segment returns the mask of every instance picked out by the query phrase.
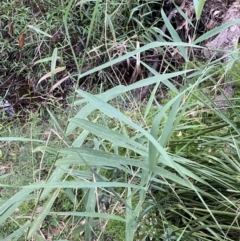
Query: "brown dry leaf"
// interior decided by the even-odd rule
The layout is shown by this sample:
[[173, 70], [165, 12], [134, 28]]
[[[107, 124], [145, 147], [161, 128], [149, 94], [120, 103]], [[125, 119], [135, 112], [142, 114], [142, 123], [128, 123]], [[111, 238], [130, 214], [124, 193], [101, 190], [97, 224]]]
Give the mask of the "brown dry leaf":
[[[139, 52], [136, 56], [136, 63], [133, 74], [132, 75], [130, 80], [130, 84], [134, 83], [135, 81], [136, 83], [136, 80], [140, 72], [140, 66], [141, 68], [140, 63], [140, 54]], [[139, 49], [140, 48], [140, 44], [138, 40], [136, 43], [136, 49]]]
[[36, 213], [40, 213], [42, 211], [43, 207], [42, 206], [38, 206], [36, 209]]
[[[37, 84], [37, 86], [44, 80], [50, 77], [51, 77], [51, 72], [48, 72], [48, 73], [41, 77]], [[54, 74], [58, 73], [66, 69], [66, 67], [64, 66], [62, 67], [58, 67], [54, 69]]]
[[59, 39], [58, 33], [56, 33], [52, 36], [51, 41], [53, 44], [57, 42]]
[[5, 174], [10, 172], [10, 166], [1, 166], [0, 169], [0, 174]]
[[70, 78], [69, 76], [66, 76], [60, 80], [52, 86], [49, 92], [49, 93], [54, 92], [52, 91], [56, 88], [66, 80]]
[[35, 86], [34, 85], [33, 78], [30, 78], [28, 81], [28, 83], [30, 88], [34, 88]]
[[13, 39], [14, 31], [13, 20], [9, 25], [9, 34]]
[[[85, 219], [80, 222], [81, 225], [85, 225], [86, 221]], [[85, 231], [83, 231], [78, 234], [81, 236], [82, 236], [84, 232]]]
[[19, 48], [22, 48], [24, 46], [25, 40], [24, 34], [21, 34], [19, 37]]

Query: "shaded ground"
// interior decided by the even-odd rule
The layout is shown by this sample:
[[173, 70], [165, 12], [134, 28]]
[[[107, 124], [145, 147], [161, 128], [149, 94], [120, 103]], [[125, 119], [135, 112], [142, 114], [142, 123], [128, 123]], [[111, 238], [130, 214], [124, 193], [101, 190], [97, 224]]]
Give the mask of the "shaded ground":
[[[169, 33], [166, 27], [164, 35], [154, 32], [154, 28], [163, 29], [164, 25], [159, 9], [163, 9], [168, 17], [175, 7], [168, 0], [160, 3], [146, 3], [144, 0], [142, 6], [132, 4], [125, 8], [123, 12], [119, 11], [119, 19], [115, 18], [112, 21], [116, 36], [103, 25], [97, 25], [87, 46], [87, 33], [84, 29], [91, 24], [91, 15], [95, 4], [88, 3], [83, 6], [77, 5], [72, 7], [68, 20], [68, 30], [70, 38], [70, 43], [65, 29], [62, 20], [66, 7], [56, 1], [48, 2], [44, 4], [33, 1], [22, 1], [14, 0], [10, 2], [2, 4], [1, 34], [2, 44], [0, 66], [0, 96], [11, 103], [16, 113], [26, 109], [37, 110], [41, 106], [53, 101], [64, 102], [69, 92], [73, 90], [76, 84], [91, 91], [100, 83], [104, 84], [104, 90], [117, 84], [129, 84], [144, 78], [148, 76], [148, 71], [142, 67], [137, 70], [136, 59], [130, 59], [105, 70], [81, 79], [79, 83], [77, 77], [78, 70], [83, 72], [124, 54], [131, 50], [131, 42], [120, 40], [121, 35], [127, 39], [137, 34], [137, 39], [143, 44], [149, 43], [142, 30], [137, 24], [135, 18], [142, 23], [143, 27], [149, 30], [148, 37], [155, 41], [162, 35], [167, 41]], [[175, 1], [192, 23], [197, 26], [197, 31], [184, 19], [178, 11], [174, 12], [171, 22], [183, 42], [190, 42], [195, 33], [198, 36], [222, 24], [227, 9], [231, 6], [233, 1], [224, 1], [216, 0], [206, 1], [201, 18], [197, 25], [192, 1], [188, 0]], [[157, 61], [156, 69], [159, 73], [165, 71], [170, 72], [176, 68], [180, 69], [183, 62], [181, 55], [176, 51], [166, 48], [161, 52], [147, 52], [140, 59], [151, 66]], [[58, 51], [55, 69], [57, 73], [51, 77], [51, 65], [54, 49]], [[190, 54], [192, 59], [202, 60], [202, 54], [197, 51]], [[87, 52], [84, 62], [80, 63], [85, 51]], [[104, 16], [98, 15], [99, 21], [104, 20]], [[175, 79], [175, 83], [181, 83], [182, 79]], [[80, 60], [79, 66], [76, 65], [76, 59]], [[164, 69], [170, 62], [171, 68]], [[126, 16], [133, 16], [129, 20]], [[110, 43], [117, 37], [117, 41]], [[57, 68], [62, 68], [58, 73]], [[147, 6], [151, 9], [149, 13]], [[116, 11], [113, 6], [112, 11]], [[78, 11], [82, 11], [80, 15]]]

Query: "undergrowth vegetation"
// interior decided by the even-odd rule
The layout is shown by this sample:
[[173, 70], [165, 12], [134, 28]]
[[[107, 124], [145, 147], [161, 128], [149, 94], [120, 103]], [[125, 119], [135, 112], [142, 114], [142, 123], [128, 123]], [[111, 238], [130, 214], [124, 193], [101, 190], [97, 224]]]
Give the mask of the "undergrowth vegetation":
[[[193, 59], [190, 54], [192, 50], [201, 51], [200, 43], [217, 34], [230, 25], [225, 25], [196, 37], [191, 43], [183, 43], [161, 7], [165, 1], [75, 1], [71, 0], [33, 1], [9, 0], [1, 4], [1, 67], [1, 96], [12, 96], [17, 87], [22, 94], [13, 98], [17, 110], [14, 116], [2, 116], [0, 127], [0, 240], [165, 240], [218, 240], [237, 241], [240, 235], [239, 218], [240, 181], [239, 116], [238, 104], [239, 92], [234, 86], [238, 86], [239, 57], [237, 51], [232, 51], [232, 57], [223, 63], [221, 59], [202, 62]], [[169, 48], [174, 48], [184, 60], [174, 65], [166, 58], [160, 73], [153, 69], [147, 60], [153, 48], [165, 53]], [[155, 41], [164, 22], [169, 30], [167, 41]], [[152, 86], [151, 93], [141, 102], [136, 96], [144, 86]], [[195, 6], [196, 18], [200, 17], [202, 0]], [[27, 107], [21, 100], [31, 100]], [[142, 69], [134, 72], [141, 65]]]

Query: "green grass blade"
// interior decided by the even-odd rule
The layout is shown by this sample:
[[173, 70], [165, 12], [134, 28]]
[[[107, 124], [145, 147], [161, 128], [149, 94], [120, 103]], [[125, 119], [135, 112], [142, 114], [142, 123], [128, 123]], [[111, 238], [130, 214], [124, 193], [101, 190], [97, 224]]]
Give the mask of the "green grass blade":
[[129, 240], [129, 241], [133, 240], [135, 228], [134, 225], [135, 227], [134, 223], [136, 222], [134, 219], [132, 208], [132, 195], [131, 188], [128, 188], [127, 191], [127, 196], [126, 201], [127, 205], [126, 212], [126, 220], [125, 237], [126, 239], [124, 240]]
[[34, 26], [30, 25], [28, 25], [28, 29], [29, 28], [35, 31], [35, 32], [50, 38], [52, 38], [52, 36], [45, 32]]
[[105, 20], [106, 24], [106, 28], [109, 27], [113, 38], [114, 43], [115, 42], [117, 42], [117, 38], [116, 38], [114, 26], [111, 20], [111, 16], [106, 13]]
[[94, 33], [94, 23], [97, 24], [96, 21], [97, 15], [99, 12], [99, 0], [95, 0], [95, 5], [93, 13], [91, 20], [90, 26], [89, 27], [87, 39], [86, 46], [88, 47], [91, 36], [93, 38], [95, 37], [91, 35], [93, 34], [91, 33]]
[[240, 23], [240, 19], [239, 19], [225, 23], [220, 26], [213, 29], [205, 33], [198, 38], [193, 42], [193, 44], [197, 44], [210, 38], [220, 33], [226, 29], [236, 24]]
[[15, 212], [16, 208], [20, 206], [23, 202], [31, 200], [35, 198], [35, 196], [29, 194], [36, 189], [32, 188], [28, 188], [30, 189], [23, 189], [18, 192], [6, 201], [1, 204], [0, 207], [0, 225], [4, 223], [9, 216], [14, 212]]
[[0, 141], [15, 141], [30, 142], [44, 142], [46, 141], [35, 139], [33, 139], [21, 137], [0, 137]]
[[[175, 44], [177, 42], [181, 43], [182, 41], [175, 29], [173, 27], [171, 23], [166, 15], [163, 10], [162, 8], [161, 13], [161, 14], [168, 30]], [[178, 46], [178, 49], [182, 56], [187, 63], [188, 59], [188, 58], [186, 49], [182, 46]]]
[[53, 86], [55, 73], [56, 65], [56, 63], [58, 58], [57, 53], [58, 55], [58, 48], [54, 48], [51, 60], [51, 87]]
[[92, 122], [78, 118], [73, 118], [69, 121], [72, 122], [77, 126], [97, 136], [107, 140], [118, 146], [128, 148], [143, 156], [146, 156], [146, 148], [142, 145], [136, 142], [130, 138], [123, 135], [119, 133], [101, 125], [96, 124]]
[[54, 124], [59, 132], [60, 132], [61, 136], [61, 137], [65, 137], [65, 133], [63, 129], [61, 127], [57, 120], [50, 110], [47, 108], [48, 114], [49, 112], [50, 117], [54, 123]]
[[[56, 189], [54, 192], [45, 203], [42, 208], [40, 212], [35, 218], [28, 232], [28, 239], [32, 238], [42, 224], [43, 221], [49, 213], [50, 209], [51, 209], [53, 204], [59, 193], [60, 189]], [[39, 186], [36, 184], [32, 184], [32, 186]], [[26, 187], [28, 188], [26, 189], [31, 188], [30, 185]]]
[[[100, 98], [105, 101], [108, 101], [116, 97], [129, 91], [149, 85], [162, 82], [163, 83], [168, 82], [168, 79], [181, 75], [183, 75], [187, 73], [192, 70], [183, 70], [185, 71], [180, 71], [175, 73], [165, 74], [159, 75], [139, 81], [138, 82], [128, 86], [117, 86], [101, 94], [97, 95], [98, 98]], [[82, 108], [75, 116], [76, 117], [82, 118], [84, 119], [85, 118], [97, 108], [90, 104], [88, 104]], [[72, 133], [76, 127], [76, 125], [72, 123], [69, 123], [69, 124], [66, 131], [66, 135], [68, 135]], [[78, 142], [83, 143], [84, 139], [87, 134], [87, 132], [85, 132], [84, 136], [81, 137], [79, 141], [77, 138], [73, 144], [73, 145], [77, 145], [80, 146]], [[74, 102], [77, 106], [78, 102], [78, 101]]]
[[20, 239], [23, 235], [24, 231], [28, 230], [26, 229], [30, 227], [31, 223], [32, 222], [28, 221], [25, 223], [18, 229], [8, 236], [1, 240], [3, 241], [16, 240], [20, 240]]
[[79, 78], [82, 78], [86, 76], [94, 73], [99, 71], [116, 64], [129, 58], [132, 57], [136, 56], [136, 55], [146, 51], [150, 49], [153, 49], [158, 47], [167, 46], [178, 46], [196, 48], [203, 48], [197, 45], [180, 42], [175, 42], [177, 43], [171, 42], [153, 42], [148, 44], [147, 44], [142, 47], [141, 47], [122, 56], [110, 61], [106, 63], [96, 67], [86, 72], [79, 75]]
[[[61, 188], [77, 188], [75, 189], [82, 188], [93, 188], [112, 187], [128, 187], [140, 189], [144, 189], [144, 188], [137, 185], [125, 183], [117, 182], [84, 182], [86, 181], [78, 182], [63, 181], [59, 182], [43, 183], [36, 183], [27, 185], [29, 186], [24, 186], [25, 189], [29, 189], [36, 188], [36, 189], [40, 188], [44, 188], [48, 187], [52, 189]], [[46, 208], [50, 207], [50, 205], [52, 202], [49, 198], [49, 204], [47, 204]], [[54, 196], [56, 196], [55, 193]]]
[[[56, 215], [54, 214], [61, 216], [68, 216], [85, 217], [90, 217], [94, 218], [109, 219], [116, 220], [118, 221], [125, 222], [125, 219], [120, 216], [115, 215], [106, 213], [87, 212], [80, 212], [74, 211], [76, 212], [49, 212], [49, 215]], [[95, 210], [95, 206], [94, 204], [94, 208]]]
[[[94, 212], [96, 204], [95, 190], [96, 191], [98, 190], [95, 188], [89, 188], [87, 192], [87, 201], [85, 206], [86, 212], [90, 213], [93, 212]], [[84, 233], [85, 239], [86, 240], [90, 240], [91, 238], [91, 234], [93, 230], [92, 231], [93, 223], [93, 217], [89, 216], [86, 217], [85, 231], [85, 235]]]
[[205, 5], [205, 0], [194, 0], [193, 3], [194, 1], [194, 6], [197, 20], [199, 20], [202, 12], [203, 11], [204, 3]]

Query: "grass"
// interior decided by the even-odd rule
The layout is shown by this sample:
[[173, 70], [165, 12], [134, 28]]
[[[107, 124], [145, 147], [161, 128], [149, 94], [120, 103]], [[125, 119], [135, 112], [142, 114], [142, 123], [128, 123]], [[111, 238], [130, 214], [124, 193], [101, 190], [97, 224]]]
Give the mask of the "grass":
[[[2, 52], [7, 54], [7, 47], [17, 56], [9, 73], [14, 72], [19, 81], [25, 74], [29, 89], [45, 100], [38, 105], [37, 111], [31, 111], [23, 118], [4, 119], [0, 129], [1, 136], [0, 157], [1, 164], [0, 239], [5, 240], [148, 240], [238, 240], [240, 229], [238, 224], [239, 188], [239, 133], [238, 92], [228, 99], [229, 109], [219, 109], [212, 99], [212, 92], [206, 94], [206, 88], [217, 88], [222, 93], [218, 80], [237, 75], [238, 60], [231, 59], [224, 65], [219, 59], [208, 63], [189, 62], [188, 49], [199, 48], [198, 44], [202, 41], [222, 30], [225, 26], [199, 36], [191, 45], [175, 40], [179, 38], [162, 11], [162, 18], [168, 26], [171, 42], [153, 42], [153, 37], [160, 21], [158, 17], [152, 21], [160, 4], [144, 1], [140, 4], [136, 1], [104, 2], [47, 1], [43, 3], [34, 1], [27, 3], [14, 0], [5, 2], [1, 7], [6, 10], [5, 20], [14, 22], [14, 36], [20, 36], [24, 33], [26, 43], [20, 48], [17, 37], [7, 36], [13, 41], [8, 45], [5, 39]], [[186, 61], [179, 69], [165, 61], [163, 73], [154, 72], [143, 59], [140, 59], [141, 66], [154, 73], [153, 77], [144, 78], [148, 71], [142, 69], [137, 77], [138, 81], [127, 85], [123, 85], [131, 76], [131, 68], [126, 70], [127, 62], [133, 63], [138, 56], [147, 57], [153, 48], [162, 50], [174, 45]], [[151, 94], [145, 103], [138, 102], [133, 94], [142, 86], [154, 85]], [[156, 99], [159, 85], [166, 88], [165, 95], [160, 101]], [[66, 102], [62, 104], [61, 100], [66, 87], [75, 91], [68, 94]], [[10, 61], [4, 57], [1, 62], [9, 71]], [[67, 76], [71, 86], [60, 83]], [[202, 5], [195, 5], [197, 16]], [[93, 87], [94, 91], [83, 91], [83, 84], [86, 89]], [[8, 72], [3, 70], [2, 77], [7, 76]], [[137, 41], [141, 42], [141, 47], [137, 47]], [[181, 78], [181, 82], [176, 83], [177, 78]], [[10, 25], [6, 24], [5, 33]], [[20, 9], [12, 8], [21, 5]], [[12, 88], [7, 88], [10, 94]]]

